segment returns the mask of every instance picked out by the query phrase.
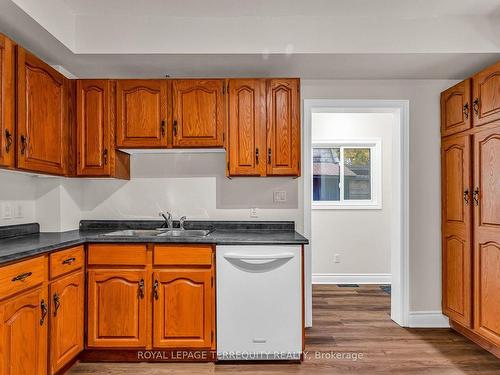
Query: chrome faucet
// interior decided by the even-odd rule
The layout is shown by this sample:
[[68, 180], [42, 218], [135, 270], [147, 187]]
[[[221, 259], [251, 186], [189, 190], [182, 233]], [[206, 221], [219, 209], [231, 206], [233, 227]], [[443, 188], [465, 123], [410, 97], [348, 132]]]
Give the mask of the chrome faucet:
[[159, 215], [160, 216], [165, 220], [165, 223], [161, 226], [172, 230], [173, 226], [172, 216], [170, 212], [169, 213], [168, 211], [166, 216], [163, 212], [160, 212]]
[[182, 216], [179, 220], [179, 222], [180, 230], [184, 230], [184, 223], [186, 220], [187, 219], [186, 216]]

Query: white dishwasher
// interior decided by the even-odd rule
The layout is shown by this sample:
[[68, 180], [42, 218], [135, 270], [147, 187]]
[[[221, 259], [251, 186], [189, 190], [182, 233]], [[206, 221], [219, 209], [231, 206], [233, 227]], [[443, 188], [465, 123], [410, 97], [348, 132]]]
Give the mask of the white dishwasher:
[[217, 305], [217, 360], [299, 360], [302, 352], [302, 271], [301, 246], [289, 245], [279, 246], [257, 245], [217, 246], [216, 251]]

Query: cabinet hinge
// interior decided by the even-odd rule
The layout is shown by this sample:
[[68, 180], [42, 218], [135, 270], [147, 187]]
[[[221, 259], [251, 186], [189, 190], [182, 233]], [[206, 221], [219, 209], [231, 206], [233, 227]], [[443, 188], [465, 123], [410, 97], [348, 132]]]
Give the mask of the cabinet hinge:
[[230, 169], [229, 160], [227, 163], [227, 170], [229, 170]]
[[211, 280], [211, 287], [215, 286], [214, 285], [214, 279], [212, 275]]
[[212, 329], [211, 334], [211, 343], [213, 343], [214, 339], [214, 332]]
[[226, 88], [224, 84], [223, 86], [223, 94], [224, 96], [226, 92]]
[[225, 132], [224, 134], [223, 132], [222, 137], [223, 142], [225, 142]]

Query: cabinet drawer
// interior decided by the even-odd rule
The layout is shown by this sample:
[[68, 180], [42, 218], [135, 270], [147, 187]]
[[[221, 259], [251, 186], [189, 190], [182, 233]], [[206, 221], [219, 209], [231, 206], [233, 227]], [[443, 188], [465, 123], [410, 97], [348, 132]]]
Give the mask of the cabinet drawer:
[[76, 247], [50, 254], [49, 258], [50, 272], [50, 278], [53, 279], [62, 275], [81, 268], [84, 264], [84, 251], [83, 246]]
[[25, 290], [42, 283], [45, 278], [45, 257], [38, 257], [0, 268], [0, 299], [3, 299], [11, 295]]
[[205, 266], [212, 266], [212, 249], [211, 245], [162, 245], [154, 247], [154, 265], [162, 265], [173, 266], [182, 265]]
[[93, 244], [88, 246], [88, 265], [134, 265], [143, 266], [147, 264], [146, 249], [146, 245], [140, 244]]

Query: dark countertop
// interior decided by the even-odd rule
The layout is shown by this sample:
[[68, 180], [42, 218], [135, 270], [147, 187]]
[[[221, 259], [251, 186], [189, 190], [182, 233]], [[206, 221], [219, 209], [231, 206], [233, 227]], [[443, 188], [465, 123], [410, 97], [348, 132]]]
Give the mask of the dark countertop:
[[95, 229], [98, 225], [86, 226], [79, 225], [83, 229], [57, 233], [53, 232], [45, 232], [29, 234], [24, 234], [19, 236], [0, 239], [0, 264], [10, 262], [64, 248], [87, 243], [205, 243], [221, 245], [296, 245], [307, 244], [308, 240], [291, 228], [265, 229], [261, 226], [253, 228], [247, 226], [242, 229], [235, 226], [221, 226], [205, 237], [182, 238], [178, 237], [157, 237], [153, 236], [127, 237], [107, 236], [103, 234], [117, 230], [117, 228]]

